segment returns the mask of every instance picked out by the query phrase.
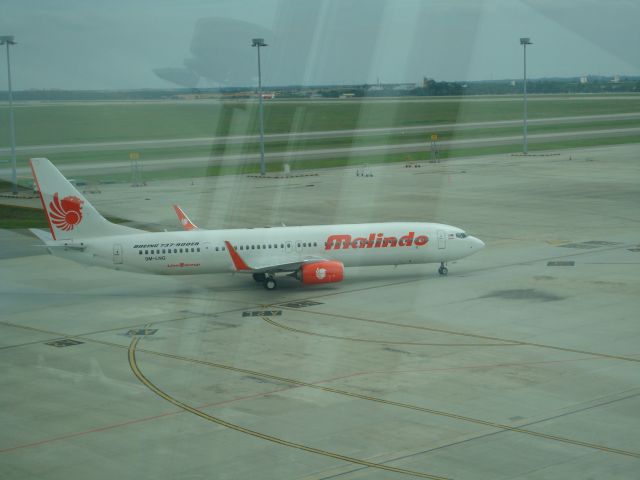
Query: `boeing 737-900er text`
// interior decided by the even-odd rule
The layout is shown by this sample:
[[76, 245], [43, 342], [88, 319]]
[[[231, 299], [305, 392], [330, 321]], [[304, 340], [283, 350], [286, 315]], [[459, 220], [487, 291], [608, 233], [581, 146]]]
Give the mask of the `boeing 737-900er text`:
[[181, 275], [231, 272], [248, 273], [270, 290], [276, 288], [276, 274], [286, 273], [306, 284], [322, 284], [343, 281], [344, 267], [440, 263], [439, 274], [447, 275], [446, 263], [472, 254], [483, 248], [485, 243], [456, 227], [434, 223], [405, 222], [209, 230], [197, 228], [178, 206], [174, 206], [184, 230], [168, 232], [148, 232], [109, 222], [75, 188], [47, 158], [34, 158], [29, 161], [50, 228], [50, 234], [42, 230], [31, 230], [41, 239], [52, 254], [85, 264], [138, 273]]

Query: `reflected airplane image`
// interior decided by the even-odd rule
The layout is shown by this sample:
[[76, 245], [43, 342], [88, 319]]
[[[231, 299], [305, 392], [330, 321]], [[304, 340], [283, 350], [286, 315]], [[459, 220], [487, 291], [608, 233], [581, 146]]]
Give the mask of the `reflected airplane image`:
[[447, 263], [477, 253], [485, 243], [456, 227], [439, 223], [401, 222], [209, 230], [198, 228], [178, 206], [173, 205], [184, 230], [169, 232], [148, 232], [108, 222], [47, 158], [34, 158], [29, 161], [51, 232], [31, 230], [46, 246], [49, 252], [57, 256], [84, 264], [137, 273], [176, 275], [227, 273], [235, 272], [251, 274], [254, 280], [269, 290], [276, 289], [276, 274], [286, 274], [306, 285], [340, 282], [344, 279], [344, 267], [439, 263], [439, 275], [448, 274]]

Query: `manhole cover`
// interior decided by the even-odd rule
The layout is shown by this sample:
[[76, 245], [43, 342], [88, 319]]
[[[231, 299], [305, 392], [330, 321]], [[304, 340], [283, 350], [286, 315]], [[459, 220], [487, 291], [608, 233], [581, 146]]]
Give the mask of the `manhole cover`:
[[322, 305], [322, 302], [318, 302], [306, 300], [302, 300], [304, 301], [297, 301], [285, 303], [280, 305], [284, 307], [295, 308], [300, 308], [318, 305]]

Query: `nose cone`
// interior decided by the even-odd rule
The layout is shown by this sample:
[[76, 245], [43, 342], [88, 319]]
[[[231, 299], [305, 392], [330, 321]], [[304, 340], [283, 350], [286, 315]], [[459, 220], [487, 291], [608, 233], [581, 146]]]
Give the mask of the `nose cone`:
[[480, 250], [484, 248], [485, 247], [485, 243], [481, 240], [475, 237], [471, 236], [472, 237], [469, 237], [472, 243], [473, 248], [476, 250]]

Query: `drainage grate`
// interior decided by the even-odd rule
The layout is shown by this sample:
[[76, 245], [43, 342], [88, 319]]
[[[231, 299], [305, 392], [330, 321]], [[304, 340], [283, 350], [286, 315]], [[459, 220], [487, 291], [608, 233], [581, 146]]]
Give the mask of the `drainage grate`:
[[57, 347], [59, 348], [72, 346], [82, 344], [85, 342], [71, 339], [60, 339], [62, 340], [58, 340], [50, 342], [46, 342], [46, 345]]
[[575, 262], [573, 261], [549, 261], [547, 264], [547, 266], [575, 266]]
[[269, 316], [278, 316], [282, 315], [282, 311], [280, 310], [267, 310], [265, 311], [246, 311], [242, 312], [242, 316], [245, 317], [253, 317], [260, 316], [258, 317]]
[[600, 241], [586, 241], [584, 242], [572, 243], [560, 245], [556, 245], [559, 247], [568, 248], [585, 249], [589, 249], [601, 247], [606, 246], [620, 245], [620, 242]]
[[584, 243], [572, 243], [570, 244], [558, 245], [558, 247], [565, 248], [586, 249], [590, 249], [599, 248], [595, 245], [592, 245]]
[[153, 335], [159, 330], [157, 329], [130, 329], [126, 334], [126, 335], [131, 336], [146, 336]]
[[306, 300], [302, 300], [304, 301], [297, 301], [281, 304], [280, 305], [280, 306], [292, 308], [300, 308], [318, 305], [322, 305], [322, 302], [318, 302]]

